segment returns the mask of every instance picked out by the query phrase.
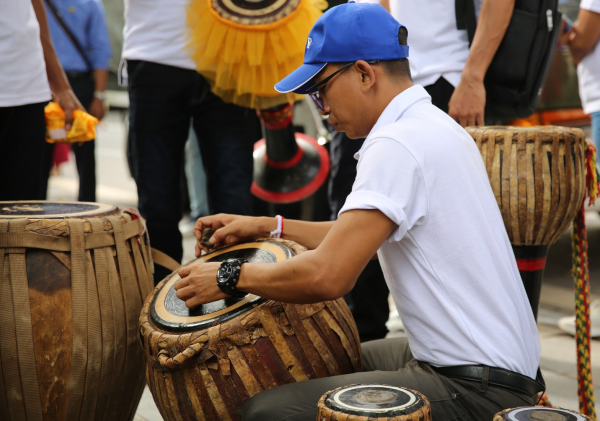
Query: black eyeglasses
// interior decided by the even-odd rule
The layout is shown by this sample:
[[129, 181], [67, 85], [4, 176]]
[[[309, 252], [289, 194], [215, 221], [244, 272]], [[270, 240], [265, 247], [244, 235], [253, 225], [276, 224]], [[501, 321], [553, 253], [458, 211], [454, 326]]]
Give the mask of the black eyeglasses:
[[[322, 98], [320, 98], [319, 89], [327, 83], [337, 74], [348, 68], [357, 62], [352, 62], [343, 66], [339, 69], [327, 77], [311, 87], [307, 89], [307, 93], [315, 103], [320, 110], [324, 112], [324, 103]], [[377, 64], [380, 60], [371, 60], [369, 61], [365, 61], [369, 64]]]

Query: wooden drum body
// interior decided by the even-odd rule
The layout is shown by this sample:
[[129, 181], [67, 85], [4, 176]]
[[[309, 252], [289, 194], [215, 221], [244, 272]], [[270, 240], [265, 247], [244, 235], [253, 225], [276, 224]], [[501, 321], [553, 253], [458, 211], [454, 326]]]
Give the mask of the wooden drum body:
[[132, 420], [144, 387], [143, 362], [137, 334], [137, 322], [144, 297], [152, 291], [151, 264], [141, 222], [111, 206], [92, 203], [36, 202], [0, 202], [0, 420], [20, 421]]
[[[176, 297], [173, 286], [180, 278], [174, 274], [159, 284], [145, 303], [140, 318], [140, 334], [147, 361], [147, 381], [164, 420], [239, 420], [241, 407], [250, 397], [261, 391], [281, 385], [305, 380], [362, 371], [361, 351], [358, 333], [352, 316], [343, 299], [308, 305], [298, 305], [275, 302], [250, 294], [241, 299], [233, 298], [210, 303], [188, 311], [183, 302]], [[199, 259], [205, 261], [222, 261], [229, 258], [244, 258], [251, 262], [275, 262], [285, 260], [304, 250], [300, 245], [287, 241], [270, 239], [226, 247], [207, 254]]]
[[585, 166], [587, 145], [583, 131], [579, 129], [552, 126], [514, 127], [491, 126], [487, 127], [470, 127], [466, 129], [474, 139], [480, 151], [501, 213], [534, 314], [537, 316], [544, 267], [548, 249], [568, 228], [582, 205], [584, 199], [586, 171]]
[[534, 407], [522, 407], [518, 408], [508, 409], [496, 414], [493, 419], [493, 421], [591, 421], [591, 418], [573, 411], [560, 408]]
[[325, 393], [319, 400], [317, 421], [432, 421], [430, 404], [426, 397], [419, 392], [406, 388], [386, 385], [368, 384], [354, 384], [341, 387]]

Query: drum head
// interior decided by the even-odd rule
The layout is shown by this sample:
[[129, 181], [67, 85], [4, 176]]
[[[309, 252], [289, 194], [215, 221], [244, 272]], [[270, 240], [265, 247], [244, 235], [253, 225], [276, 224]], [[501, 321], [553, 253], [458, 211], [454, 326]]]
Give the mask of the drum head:
[[[181, 278], [175, 273], [164, 284], [156, 295], [151, 306], [151, 318], [155, 325], [165, 330], [173, 332], [184, 332], [205, 329], [217, 323], [221, 323], [247, 311], [266, 300], [253, 294], [248, 294], [242, 298], [229, 298], [202, 305], [191, 310], [185, 306], [185, 302], [176, 297], [174, 285]], [[189, 264], [200, 261], [211, 262], [220, 262], [232, 258], [243, 258], [250, 262], [273, 263], [285, 260], [294, 256], [292, 250], [284, 245], [274, 241], [265, 240], [240, 244], [223, 248], [207, 254]]]
[[80, 218], [87, 217], [97, 217], [117, 214], [118, 208], [112, 205], [98, 203], [84, 202], [61, 202], [39, 201], [0, 201], [0, 219], [13, 218], [46, 219]]
[[589, 418], [577, 413], [568, 410], [557, 408], [533, 407], [526, 407], [522, 408], [518, 408], [510, 410], [502, 414], [502, 419], [509, 421], [587, 421]]
[[374, 385], [350, 385], [332, 392], [325, 400], [325, 406], [333, 410], [346, 414], [368, 417], [392, 417], [402, 415], [408, 415], [413, 413], [420, 409], [425, 403], [418, 394], [409, 389], [385, 385]]

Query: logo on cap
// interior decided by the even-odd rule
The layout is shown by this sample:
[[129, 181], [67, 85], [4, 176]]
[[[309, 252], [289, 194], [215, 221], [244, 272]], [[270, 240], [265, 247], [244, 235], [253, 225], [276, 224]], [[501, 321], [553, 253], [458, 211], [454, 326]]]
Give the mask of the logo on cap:
[[305, 48], [309, 49], [310, 47], [312, 42], [312, 38], [308, 38], [307, 43], [307, 47]]

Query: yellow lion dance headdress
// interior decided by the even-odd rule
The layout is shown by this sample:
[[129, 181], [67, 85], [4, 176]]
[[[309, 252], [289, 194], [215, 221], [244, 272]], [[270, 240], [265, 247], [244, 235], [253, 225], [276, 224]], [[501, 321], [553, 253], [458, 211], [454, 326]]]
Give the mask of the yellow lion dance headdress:
[[290, 95], [281, 94], [274, 90], [274, 85], [302, 64], [306, 40], [311, 28], [327, 5], [326, 0], [191, 0], [188, 10], [188, 52], [195, 62], [198, 70], [211, 84], [213, 92], [228, 102], [247, 107], [263, 109], [291, 102], [296, 98]]

